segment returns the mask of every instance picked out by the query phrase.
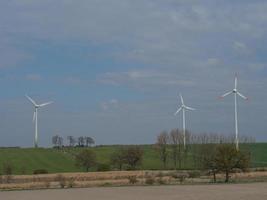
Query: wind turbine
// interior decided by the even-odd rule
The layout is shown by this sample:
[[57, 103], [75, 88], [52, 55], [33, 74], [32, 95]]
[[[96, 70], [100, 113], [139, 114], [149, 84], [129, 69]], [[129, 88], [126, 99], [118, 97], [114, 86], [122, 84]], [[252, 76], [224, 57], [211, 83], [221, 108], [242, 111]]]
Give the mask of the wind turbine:
[[174, 115], [176, 116], [180, 111], [182, 111], [183, 125], [183, 133], [184, 147], [185, 150], [186, 146], [186, 140], [185, 129], [186, 131], [185, 126], [185, 111], [188, 110], [192, 110], [192, 111], [196, 109], [189, 107], [184, 104], [184, 102], [183, 98], [181, 94], [178, 95], [180, 95], [181, 103], [182, 104], [180, 108], [178, 109]]
[[231, 91], [226, 93], [219, 97], [222, 98], [223, 98], [231, 94], [234, 94], [234, 103], [235, 109], [234, 107], [235, 111], [235, 137], [236, 148], [237, 152], [239, 149], [239, 145], [238, 130], [238, 120], [237, 103], [237, 95], [246, 100], [248, 100], [248, 98], [246, 97], [238, 91], [237, 86], [237, 74], [235, 74], [235, 78], [234, 89]]
[[43, 107], [52, 103], [53, 103], [52, 101], [41, 104], [37, 104], [32, 98], [27, 95], [25, 95], [28, 99], [33, 105], [34, 107], [33, 122], [35, 122], [35, 132], [34, 147], [37, 148], [38, 146], [38, 109], [41, 107]]

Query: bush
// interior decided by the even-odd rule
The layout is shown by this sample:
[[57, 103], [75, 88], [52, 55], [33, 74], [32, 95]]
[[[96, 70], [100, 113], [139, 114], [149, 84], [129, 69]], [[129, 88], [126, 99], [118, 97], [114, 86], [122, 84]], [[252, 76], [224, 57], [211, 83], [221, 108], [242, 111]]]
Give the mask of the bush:
[[130, 184], [134, 184], [138, 182], [137, 177], [135, 176], [129, 176], [128, 179]]
[[69, 179], [67, 183], [67, 185], [69, 188], [73, 188], [73, 187], [75, 184], [75, 179], [73, 177]]
[[146, 177], [145, 182], [145, 183], [149, 185], [153, 185], [155, 182], [155, 178], [152, 176], [148, 176], [150, 177]]
[[9, 183], [11, 182], [13, 177], [12, 176], [13, 171], [13, 167], [11, 163], [9, 162], [4, 162], [3, 165], [3, 173], [4, 177], [2, 178], [2, 182]]
[[184, 183], [182, 182], [186, 181], [184, 180], [190, 176], [186, 173], [175, 173], [171, 175], [173, 176], [172, 177], [179, 180], [180, 183]]
[[46, 180], [45, 182], [44, 180], [44, 184], [46, 188], [50, 188], [50, 183], [51, 185], [50, 181]]
[[157, 180], [158, 184], [162, 185], [166, 184], [166, 181], [161, 177], [158, 179]]
[[33, 174], [37, 175], [38, 174], [48, 174], [48, 171], [45, 169], [37, 169], [33, 171]]
[[111, 169], [110, 165], [106, 164], [101, 164], [101, 163], [97, 165], [97, 171], [101, 172], [102, 171], [110, 171]]
[[63, 175], [59, 174], [57, 175], [55, 180], [59, 182], [60, 187], [63, 188], [66, 186], [66, 179]]
[[6, 162], [4, 163], [3, 164], [3, 174], [6, 175], [12, 175], [13, 171], [13, 167], [11, 163], [10, 162]]
[[199, 178], [201, 174], [200, 173], [199, 171], [189, 171], [188, 173], [188, 177], [191, 178]]

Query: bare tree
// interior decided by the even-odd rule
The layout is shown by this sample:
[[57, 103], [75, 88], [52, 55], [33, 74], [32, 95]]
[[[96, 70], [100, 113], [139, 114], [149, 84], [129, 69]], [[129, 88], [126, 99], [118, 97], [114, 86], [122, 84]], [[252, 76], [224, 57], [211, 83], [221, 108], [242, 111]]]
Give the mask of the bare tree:
[[60, 136], [56, 135], [52, 137], [52, 143], [55, 148], [57, 145], [58, 137]]
[[63, 138], [58, 135], [56, 135], [52, 137], [52, 144], [55, 146], [53, 147], [57, 147], [58, 148], [63, 146]]
[[78, 146], [80, 147], [84, 147], [85, 145], [85, 138], [82, 136], [81, 135], [78, 139]]
[[92, 145], [95, 144], [95, 140], [94, 142], [93, 138], [89, 137], [85, 137], [85, 142], [87, 147]]
[[69, 146], [71, 147], [75, 146], [76, 141], [74, 137], [75, 136], [68, 136], [67, 138], [69, 142]]
[[168, 147], [169, 137], [167, 132], [165, 131], [164, 131], [162, 132], [158, 135], [157, 140], [156, 147], [160, 155], [160, 158], [163, 163], [165, 169], [167, 165], [168, 153]]
[[177, 169], [177, 161], [179, 165], [179, 168], [181, 168], [182, 157], [183, 143], [183, 137], [182, 133], [179, 129], [175, 129], [171, 131], [169, 135], [169, 138], [171, 146], [172, 154], [172, 158], [174, 165], [175, 169]]

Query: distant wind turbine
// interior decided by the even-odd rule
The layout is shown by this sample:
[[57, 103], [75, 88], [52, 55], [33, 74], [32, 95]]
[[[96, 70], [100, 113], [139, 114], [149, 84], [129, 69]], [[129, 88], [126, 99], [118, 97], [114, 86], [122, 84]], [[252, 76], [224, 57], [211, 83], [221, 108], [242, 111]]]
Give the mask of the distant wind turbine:
[[25, 95], [28, 99], [33, 105], [35, 110], [34, 111], [33, 118], [33, 122], [35, 122], [35, 132], [34, 147], [37, 148], [38, 146], [38, 108], [43, 107], [52, 103], [51, 101], [46, 103], [41, 104], [37, 104], [32, 98], [27, 95]]
[[181, 104], [182, 104], [180, 108], [178, 109], [174, 115], [176, 115], [181, 111], [182, 111], [183, 125], [183, 133], [184, 147], [185, 150], [186, 146], [186, 140], [185, 129], [186, 131], [185, 124], [185, 111], [188, 110], [192, 110], [192, 111], [196, 109], [189, 107], [184, 104], [184, 101], [182, 96], [180, 93]]
[[246, 100], [248, 100], [248, 98], [246, 97], [238, 91], [237, 86], [237, 74], [235, 74], [235, 78], [234, 89], [232, 91], [228, 92], [221, 96], [219, 97], [222, 98], [223, 98], [231, 94], [234, 94], [234, 103], [235, 109], [234, 107], [235, 111], [235, 136], [236, 150], [239, 150], [239, 145], [238, 128], [238, 120], [237, 103], [237, 95]]

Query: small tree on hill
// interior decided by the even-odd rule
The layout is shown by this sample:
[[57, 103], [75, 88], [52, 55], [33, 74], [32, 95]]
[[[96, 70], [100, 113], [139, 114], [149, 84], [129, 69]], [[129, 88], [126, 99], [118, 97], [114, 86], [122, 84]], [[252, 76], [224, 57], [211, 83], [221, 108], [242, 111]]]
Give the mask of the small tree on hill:
[[85, 137], [81, 136], [79, 137], [78, 138], [78, 146], [80, 147], [84, 147], [85, 145]]
[[68, 136], [67, 138], [69, 142], [69, 146], [71, 147], [75, 146], [76, 140], [74, 137], [75, 136]]
[[63, 146], [63, 138], [58, 135], [56, 135], [52, 137], [52, 142], [53, 146], [58, 148]]
[[87, 172], [88, 172], [90, 168], [95, 167], [97, 163], [96, 160], [96, 155], [94, 151], [93, 153], [93, 151], [89, 149], [86, 149], [77, 154], [75, 158], [76, 162], [76, 164], [77, 166], [85, 168]]
[[132, 146], [128, 147], [125, 151], [125, 160], [126, 164], [128, 164], [129, 165], [131, 169], [137, 169], [135, 168], [139, 165], [141, 165], [143, 156], [143, 149], [142, 151], [141, 147], [137, 146]]
[[96, 143], [95, 142], [93, 138], [89, 137], [85, 137], [85, 142], [87, 147], [92, 145]]
[[121, 147], [113, 153], [111, 154], [110, 161], [112, 165], [117, 167], [120, 170], [122, 170], [123, 166], [126, 162], [125, 156], [126, 154], [126, 149], [122, 147]]

